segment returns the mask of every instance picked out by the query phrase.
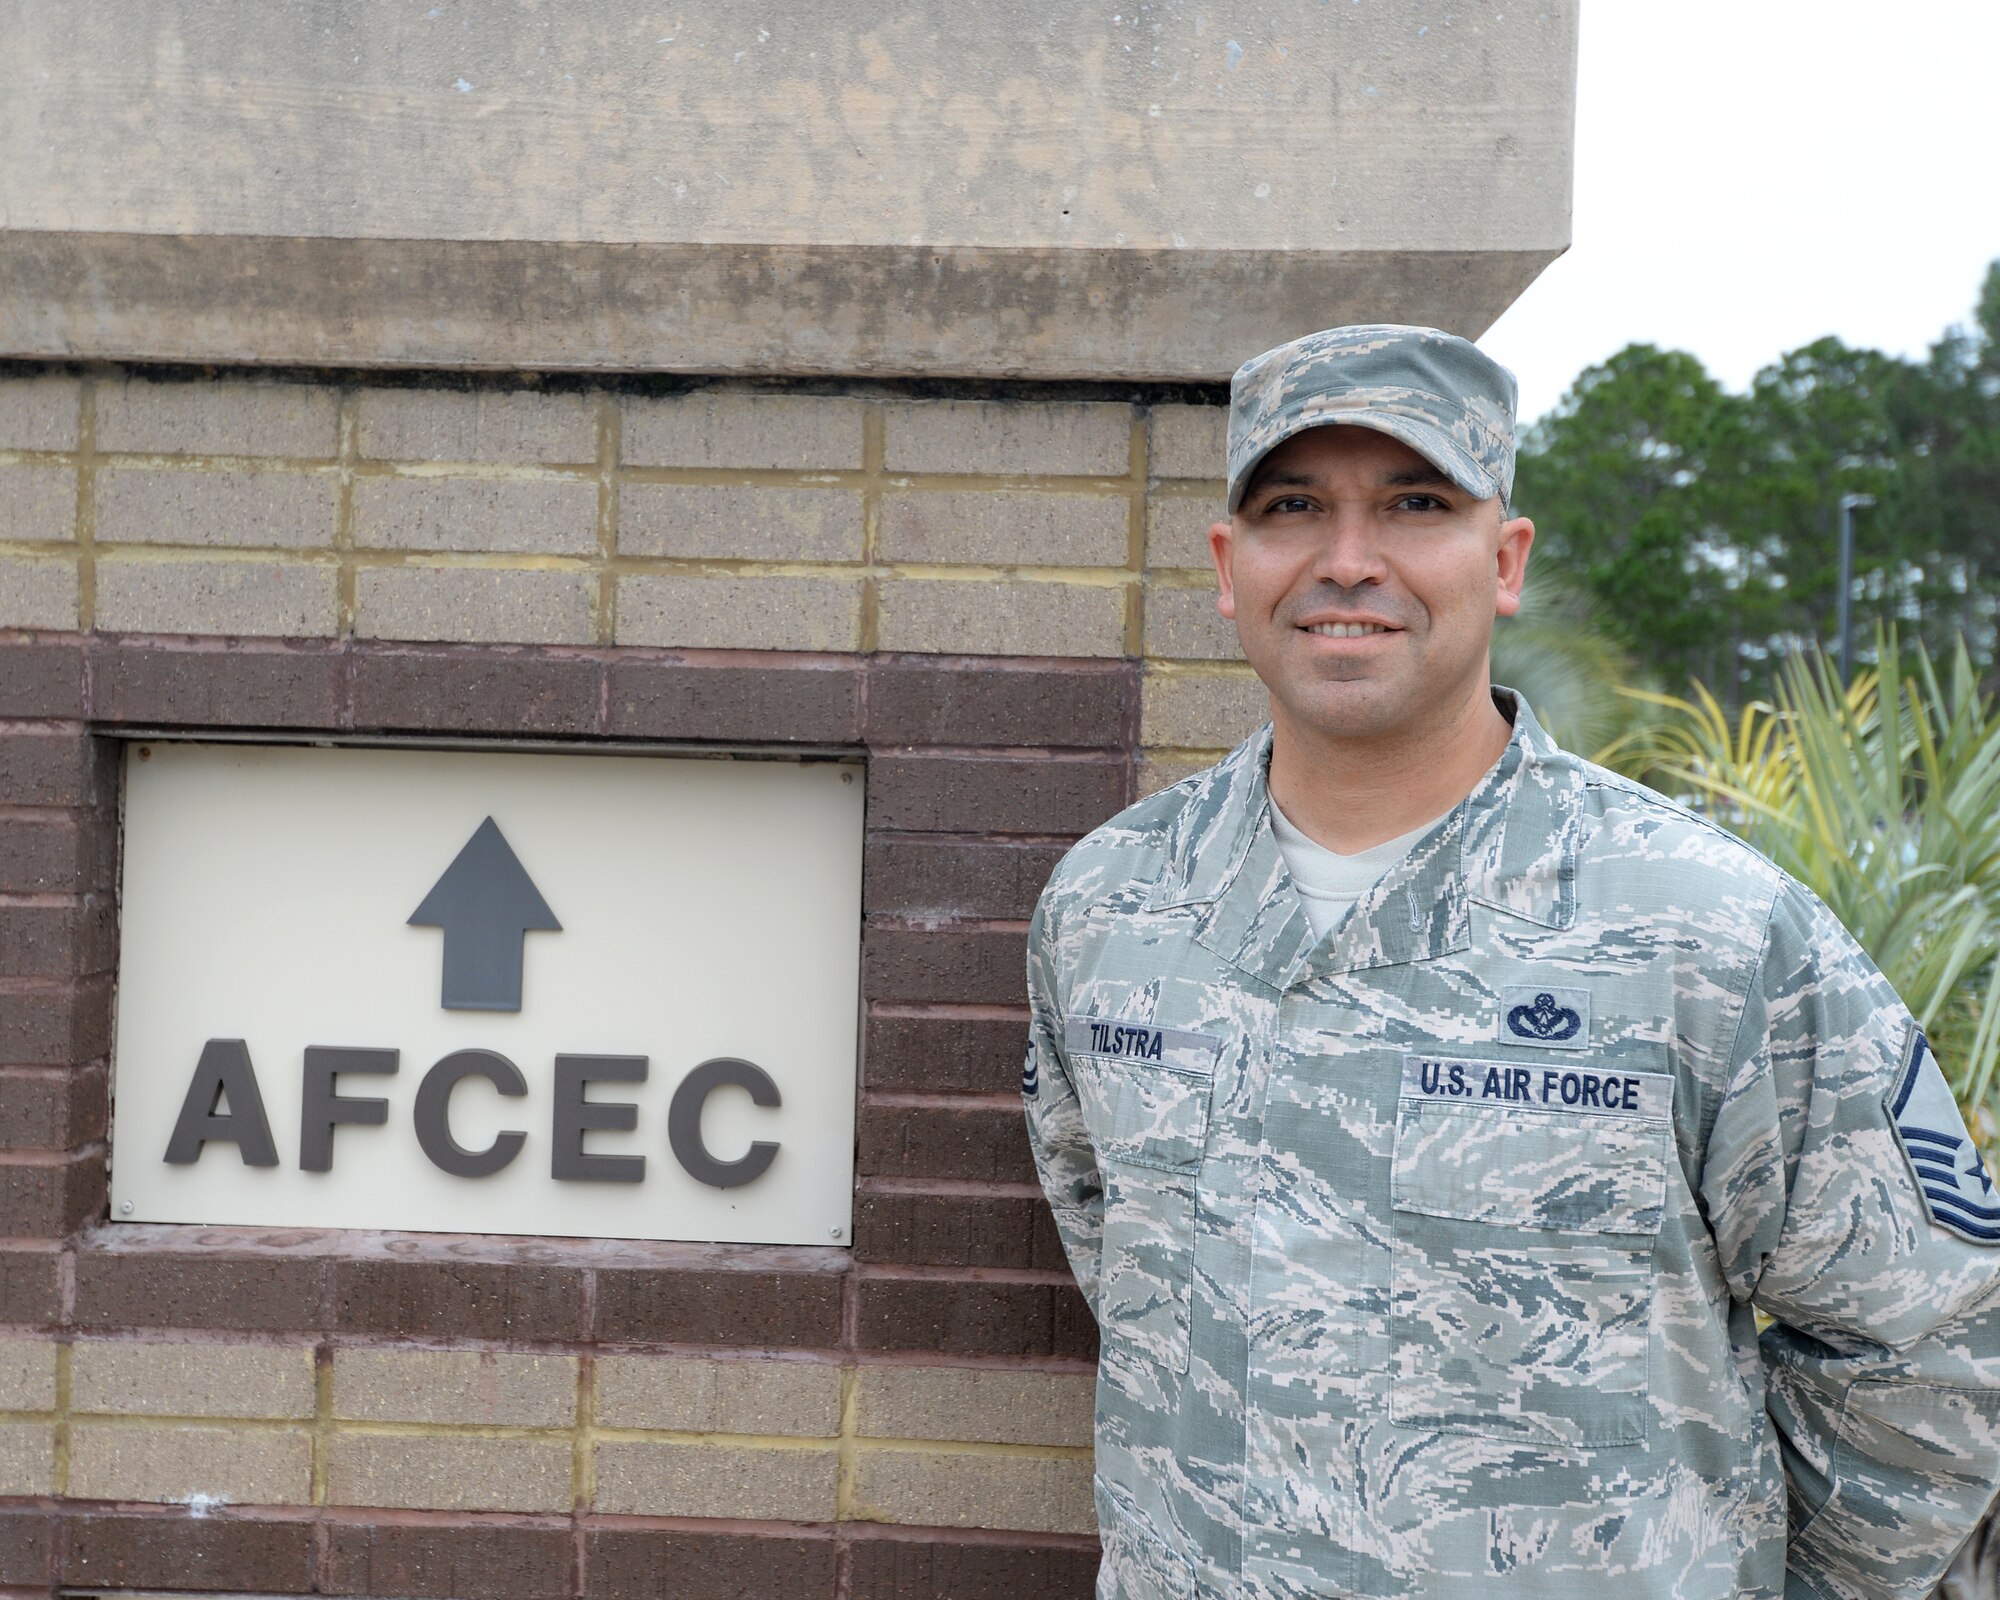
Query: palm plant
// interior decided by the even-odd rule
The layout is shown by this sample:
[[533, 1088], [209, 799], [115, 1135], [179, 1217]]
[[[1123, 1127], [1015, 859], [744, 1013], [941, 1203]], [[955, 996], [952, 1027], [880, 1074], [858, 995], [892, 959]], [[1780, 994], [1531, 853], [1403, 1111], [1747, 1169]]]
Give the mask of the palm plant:
[[1877, 639], [1879, 667], [1843, 687], [1823, 656], [1793, 656], [1781, 670], [1774, 704], [1753, 703], [1732, 719], [1700, 684], [1691, 698], [1627, 691], [1665, 715], [1602, 753], [1610, 764], [1669, 789], [1753, 845], [1821, 896], [1892, 982], [1921, 1022], [1975, 1129], [1990, 1139], [2000, 1122], [2000, 799], [2000, 708], [1984, 696], [1962, 638], [1942, 678], [1921, 646], [1905, 671], [1893, 630]]

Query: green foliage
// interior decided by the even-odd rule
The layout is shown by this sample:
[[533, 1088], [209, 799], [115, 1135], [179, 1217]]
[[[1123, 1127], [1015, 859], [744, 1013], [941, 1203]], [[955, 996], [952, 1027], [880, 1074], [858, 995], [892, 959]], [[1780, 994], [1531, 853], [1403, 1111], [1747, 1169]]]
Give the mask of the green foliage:
[[1644, 719], [1641, 705], [1618, 688], [1633, 681], [1636, 669], [1624, 650], [1595, 625], [1589, 594], [1559, 571], [1534, 568], [1518, 616], [1497, 622], [1490, 652], [1492, 681], [1520, 691], [1545, 729], [1566, 748], [1587, 752], [1609, 745], [1634, 729]]
[[1569, 574], [1591, 601], [1594, 616], [1644, 667], [1667, 682], [1700, 677], [1728, 704], [1773, 691], [1772, 672], [1790, 649], [1815, 643], [1832, 648], [1837, 610], [1837, 506], [1843, 494], [1872, 494], [1878, 503], [1856, 518], [1855, 607], [1859, 634], [1871, 623], [1896, 623], [1940, 652], [1960, 633], [1990, 662], [2000, 609], [2000, 261], [1989, 270], [1970, 326], [1947, 331], [1925, 361], [1910, 361], [1824, 339], [1783, 355], [1757, 374], [1747, 395], [1730, 395], [1689, 354], [1636, 344], [1582, 374], [1559, 405], [1524, 435], [1514, 502], [1538, 523], [1537, 560]]
[[1659, 709], [1662, 719], [1604, 753], [1613, 765], [1679, 795], [1751, 843], [1820, 896], [1866, 949], [1922, 1022], [1956, 1092], [1989, 1137], [2000, 1109], [2000, 706], [1983, 696], [1964, 640], [1956, 641], [1943, 677], [1919, 645], [1906, 672], [1891, 630], [1874, 640], [1880, 670], [1860, 673], [1844, 692], [1824, 655], [1793, 654], [1781, 667], [1773, 703], [1753, 703], [1733, 716], [1699, 683], [1689, 699], [1636, 690], [1632, 697]]

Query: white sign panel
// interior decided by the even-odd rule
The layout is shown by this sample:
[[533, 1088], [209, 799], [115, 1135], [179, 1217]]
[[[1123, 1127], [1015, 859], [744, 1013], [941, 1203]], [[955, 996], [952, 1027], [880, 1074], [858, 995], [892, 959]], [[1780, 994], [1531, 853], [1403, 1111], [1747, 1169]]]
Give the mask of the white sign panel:
[[835, 1245], [850, 1241], [858, 1018], [863, 787], [859, 766], [742, 760], [157, 743], [128, 750], [112, 1155], [114, 1220]]

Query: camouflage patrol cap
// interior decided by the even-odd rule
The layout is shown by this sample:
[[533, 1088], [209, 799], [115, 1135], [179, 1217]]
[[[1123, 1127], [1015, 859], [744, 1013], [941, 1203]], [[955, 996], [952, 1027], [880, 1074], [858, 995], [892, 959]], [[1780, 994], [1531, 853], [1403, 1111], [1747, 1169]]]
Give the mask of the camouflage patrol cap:
[[1482, 499], [1512, 495], [1516, 447], [1514, 416], [1517, 388], [1512, 374], [1463, 338], [1433, 328], [1385, 324], [1340, 327], [1311, 334], [1256, 356], [1237, 370], [1232, 379], [1227, 451], [1229, 512], [1237, 510], [1256, 464], [1285, 439], [1316, 426], [1343, 424], [1368, 428], [1396, 438], [1428, 459], [1462, 489]]

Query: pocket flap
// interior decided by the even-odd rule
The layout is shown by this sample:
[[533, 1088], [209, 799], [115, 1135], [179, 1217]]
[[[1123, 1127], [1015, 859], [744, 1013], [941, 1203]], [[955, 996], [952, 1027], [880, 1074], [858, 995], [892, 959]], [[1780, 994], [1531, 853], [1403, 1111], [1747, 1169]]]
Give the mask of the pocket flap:
[[[1505, 1063], [1436, 1061], [1412, 1056], [1406, 1064], [1392, 1172], [1392, 1200], [1399, 1211], [1480, 1222], [1572, 1231], [1656, 1235], [1664, 1217], [1672, 1080], [1662, 1074], [1598, 1073]], [[1580, 1074], [1592, 1078], [1589, 1106]]]

